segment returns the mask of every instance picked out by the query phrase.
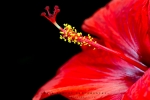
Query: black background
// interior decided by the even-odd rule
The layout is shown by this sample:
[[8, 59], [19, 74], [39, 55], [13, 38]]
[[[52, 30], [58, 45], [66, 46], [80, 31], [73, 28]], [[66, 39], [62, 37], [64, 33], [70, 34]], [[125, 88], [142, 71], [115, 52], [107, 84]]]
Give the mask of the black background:
[[[17, 90], [15, 93], [15, 98], [12, 98], [12, 100], [18, 99], [21, 100], [31, 100], [34, 95], [39, 88], [46, 82], [52, 78], [55, 74], [58, 68], [70, 58], [77, 53], [81, 51], [80, 47], [78, 45], [70, 44], [59, 39], [59, 30], [51, 23], [45, 18], [40, 16], [41, 12], [45, 11], [44, 8], [47, 5], [51, 7], [51, 13], [53, 10], [54, 5], [58, 5], [61, 11], [57, 17], [57, 23], [61, 26], [63, 26], [63, 23], [68, 23], [76, 27], [77, 30], [85, 33], [81, 30], [81, 26], [84, 20], [89, 17], [99, 8], [105, 5], [110, 0], [40, 0], [33, 2], [25, 0], [9, 2], [10, 8], [9, 18], [10, 22], [8, 25], [12, 27], [7, 30], [13, 32], [9, 35], [11, 39], [9, 43], [10, 45], [9, 51], [11, 55], [7, 58], [15, 65], [8, 67], [9, 71], [13, 72], [9, 78], [13, 80], [10, 85], [13, 90]], [[68, 100], [63, 97], [59, 95], [55, 95], [44, 100]]]

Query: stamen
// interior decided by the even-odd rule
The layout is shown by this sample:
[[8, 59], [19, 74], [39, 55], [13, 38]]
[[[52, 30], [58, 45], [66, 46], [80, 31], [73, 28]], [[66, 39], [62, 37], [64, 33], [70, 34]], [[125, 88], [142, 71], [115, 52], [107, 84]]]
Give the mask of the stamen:
[[74, 27], [70, 26], [72, 25], [64, 24], [64, 29], [60, 28], [62, 29], [60, 32], [61, 36], [60, 34], [60, 39], [64, 39], [64, 41], [68, 40], [69, 43], [73, 42], [75, 45], [76, 43], [81, 46], [84, 45], [92, 46], [91, 45], [90, 41], [91, 42], [96, 43], [96, 42], [90, 35], [89, 33], [88, 36], [82, 36], [82, 33], [81, 32], [77, 32], [77, 31]]
[[97, 49], [101, 49], [112, 53], [119, 56], [122, 59], [133, 65], [134, 65], [138, 68], [142, 70], [140, 71], [145, 71], [149, 68], [140, 62], [124, 54], [109, 48], [97, 43], [98, 42], [94, 40], [90, 35], [89, 33], [88, 36], [82, 36], [82, 33], [81, 32], [77, 32], [77, 31], [74, 27], [70, 26], [72, 25], [64, 24], [64, 29], [59, 26], [56, 21], [56, 17], [58, 13], [59, 11], [60, 13], [60, 10], [58, 6], [55, 6], [54, 8], [54, 12], [52, 15], [49, 11], [49, 6], [46, 6], [45, 9], [47, 11], [48, 17], [45, 12], [41, 13], [41, 16], [43, 16], [55, 25], [60, 31], [60, 39], [63, 39], [64, 41], [68, 41], [69, 43], [74, 42], [72, 43], [77, 44], [81, 46], [84, 45], [90, 46], [94, 47], [93, 50]]

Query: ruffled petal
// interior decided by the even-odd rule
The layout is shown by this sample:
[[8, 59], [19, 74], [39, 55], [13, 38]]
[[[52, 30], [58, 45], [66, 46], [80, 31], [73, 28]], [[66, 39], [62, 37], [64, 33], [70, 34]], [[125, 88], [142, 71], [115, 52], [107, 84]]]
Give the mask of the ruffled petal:
[[106, 46], [108, 47], [127, 54], [132, 57], [136, 59], [141, 61], [148, 66], [150, 66], [150, 59], [148, 58], [150, 55], [150, 9], [149, 0], [112, 0], [111, 2], [104, 7], [100, 9], [91, 17], [85, 20], [83, 26], [82, 24], [82, 29], [87, 32], [92, 34], [100, 38], [103, 38]]
[[89, 49], [76, 55], [72, 58], [65, 64], [59, 69], [55, 77], [48, 82], [40, 88], [38, 92], [34, 96], [33, 100], [39, 100], [55, 94], [60, 94], [72, 100], [94, 100], [92, 99], [97, 100], [105, 98], [105, 100], [111, 100], [110, 98], [120, 98], [122, 97], [122, 93], [125, 93], [130, 86], [140, 78], [143, 74], [143, 72], [142, 72], [134, 66], [124, 61], [117, 56], [98, 50], [93, 50]]
[[150, 69], [148, 69], [142, 77], [135, 83], [130, 87], [123, 97], [123, 99], [121, 100], [149, 100], [150, 98]]

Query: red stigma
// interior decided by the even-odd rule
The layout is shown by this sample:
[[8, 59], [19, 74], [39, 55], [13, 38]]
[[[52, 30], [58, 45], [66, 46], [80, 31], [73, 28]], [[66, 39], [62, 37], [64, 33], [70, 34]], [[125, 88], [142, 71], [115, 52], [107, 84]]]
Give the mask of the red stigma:
[[59, 7], [57, 5], [54, 7], [54, 11], [52, 15], [50, 12], [50, 7], [48, 6], [45, 7], [45, 9], [47, 13], [47, 14], [44, 12], [41, 13], [41, 16], [43, 16], [49, 20], [50, 22], [55, 23], [56, 21], [56, 17], [57, 15], [60, 11]]

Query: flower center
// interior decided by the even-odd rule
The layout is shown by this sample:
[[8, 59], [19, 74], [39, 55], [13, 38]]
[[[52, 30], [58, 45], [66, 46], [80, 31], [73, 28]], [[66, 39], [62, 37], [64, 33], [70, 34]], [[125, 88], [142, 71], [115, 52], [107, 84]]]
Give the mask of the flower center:
[[70, 43], [72, 42], [76, 44], [76, 43], [81, 46], [84, 45], [90, 46], [94, 47], [93, 50], [97, 49], [101, 49], [112, 53], [119, 56], [122, 59], [133, 65], [134, 65], [138, 68], [143, 71], [145, 71], [149, 68], [142, 63], [137, 60], [134, 59], [124, 54], [109, 48], [102, 45], [96, 42], [93, 38], [94, 37], [89, 36], [91, 35], [89, 33], [88, 36], [83, 36], [81, 32], [77, 32], [77, 31], [74, 27], [70, 26], [72, 25], [64, 24], [64, 28], [60, 27], [57, 23], [56, 21], [56, 17], [58, 13], [59, 11], [60, 13], [60, 10], [58, 6], [55, 6], [54, 8], [54, 12], [52, 15], [49, 11], [50, 7], [49, 9], [49, 6], [46, 6], [45, 9], [47, 12], [47, 16], [45, 12], [43, 12], [42, 11], [41, 16], [43, 16], [55, 25], [60, 31], [60, 39], [64, 39], [62, 40], [67, 41]]

